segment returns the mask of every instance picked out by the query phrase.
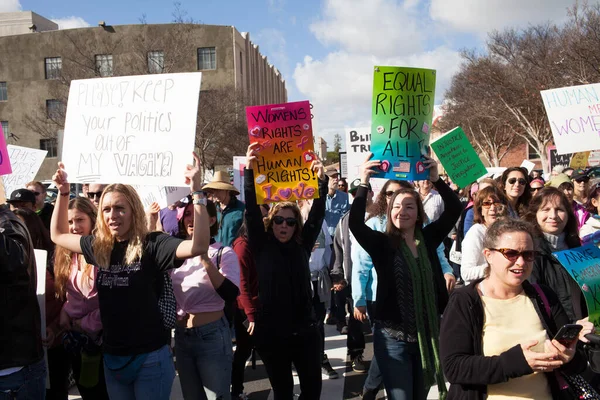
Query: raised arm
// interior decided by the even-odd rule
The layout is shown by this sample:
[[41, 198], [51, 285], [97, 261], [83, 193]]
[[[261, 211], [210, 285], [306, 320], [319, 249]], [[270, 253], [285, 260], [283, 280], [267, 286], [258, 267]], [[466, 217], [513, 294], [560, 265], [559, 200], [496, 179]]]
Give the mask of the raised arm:
[[53, 177], [53, 181], [58, 190], [58, 194], [52, 216], [50, 228], [51, 238], [54, 243], [74, 253], [83, 253], [80, 245], [81, 235], [73, 234], [69, 232], [68, 217], [68, 212], [69, 194], [70, 190], [66, 172], [63, 163], [59, 161], [57, 170]]
[[244, 173], [244, 187], [246, 207], [245, 214], [247, 229], [248, 242], [253, 250], [256, 251], [264, 242], [266, 235], [262, 214], [256, 198], [256, 193], [254, 181], [253, 165], [256, 160], [258, 154], [257, 149], [258, 143], [254, 143], [249, 145], [247, 152], [247, 158], [246, 167]]
[[210, 243], [210, 226], [208, 214], [206, 207], [206, 200], [202, 191], [202, 181], [199, 157], [194, 153], [193, 154], [195, 161], [195, 166], [188, 165], [184, 174], [186, 184], [189, 184], [191, 188], [194, 207], [194, 228], [192, 234], [192, 239], [184, 241], [180, 243], [176, 250], [176, 258], [180, 260], [185, 259], [192, 258], [199, 255], [207, 253]]
[[323, 165], [320, 159], [315, 155], [317, 159], [311, 163], [311, 169], [317, 174], [318, 180], [319, 198], [314, 200], [312, 205], [306, 222], [304, 225], [302, 233], [302, 242], [305, 249], [310, 253], [312, 250], [321, 230], [325, 216], [326, 203], [326, 199], [328, 188], [328, 178], [324, 173]]

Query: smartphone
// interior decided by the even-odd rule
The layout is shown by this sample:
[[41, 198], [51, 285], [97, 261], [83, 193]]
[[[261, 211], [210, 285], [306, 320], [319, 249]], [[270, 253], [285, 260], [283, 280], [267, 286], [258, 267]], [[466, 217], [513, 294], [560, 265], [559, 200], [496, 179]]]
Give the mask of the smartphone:
[[246, 318], [242, 323], [245, 328], [248, 329], [249, 327], [249, 325], [250, 321]]
[[568, 347], [572, 345], [576, 341], [578, 340], [578, 336], [582, 329], [582, 325], [574, 324], [565, 324], [557, 333], [553, 339], [556, 340], [563, 345]]

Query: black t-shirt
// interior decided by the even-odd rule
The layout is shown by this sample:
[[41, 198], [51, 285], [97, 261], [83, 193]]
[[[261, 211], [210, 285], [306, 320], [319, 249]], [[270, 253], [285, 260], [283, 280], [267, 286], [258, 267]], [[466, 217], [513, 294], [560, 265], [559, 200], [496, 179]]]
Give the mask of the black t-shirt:
[[48, 203], [44, 203], [43, 207], [38, 214], [38, 215], [42, 221], [44, 226], [46, 227], [46, 229], [50, 230], [50, 223], [54, 207], [52, 204]]
[[[96, 284], [99, 296], [99, 302], [103, 332], [104, 351], [109, 354], [118, 355], [133, 355], [146, 353], [159, 349], [170, 341], [169, 331], [164, 328], [161, 313], [158, 307], [157, 279], [161, 278], [161, 272], [182, 266], [183, 261], [175, 258], [176, 249], [182, 241], [163, 233], [154, 232], [147, 235], [141, 260], [127, 265], [122, 265], [128, 242], [116, 242], [112, 250], [109, 269], [98, 268], [98, 272]], [[97, 266], [92, 246], [94, 236], [83, 236], [80, 243], [86, 262]]]

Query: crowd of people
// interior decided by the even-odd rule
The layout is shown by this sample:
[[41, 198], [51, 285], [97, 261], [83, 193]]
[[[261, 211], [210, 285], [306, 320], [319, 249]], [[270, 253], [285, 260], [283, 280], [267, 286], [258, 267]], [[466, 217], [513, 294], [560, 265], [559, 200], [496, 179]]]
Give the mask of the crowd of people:
[[[294, 399], [293, 369], [298, 374], [302, 400], [320, 399], [323, 378], [338, 379], [326, 355], [324, 324], [333, 324], [345, 338], [351, 369], [365, 376], [362, 399], [374, 399], [382, 389], [390, 400], [426, 399], [430, 388], [436, 384], [442, 399], [576, 399], [575, 386], [583, 380], [596, 389], [600, 380], [588, 366], [584, 335], [594, 332], [582, 290], [551, 253], [600, 241], [600, 172], [557, 168], [548, 176], [519, 167], [507, 168], [499, 177], [485, 177], [461, 189], [439, 174], [436, 160], [422, 156], [430, 179], [416, 182], [387, 180], [375, 196], [370, 178], [380, 170], [381, 162], [370, 157], [360, 167], [360, 177], [348, 183], [315, 156], [311, 168], [318, 182], [318, 199], [258, 205], [252, 167], [257, 158], [257, 144], [248, 147], [243, 204], [227, 173], [217, 173], [209, 183], [202, 183], [199, 158], [183, 174], [191, 194], [165, 209], [153, 204], [145, 210], [138, 194], [129, 184], [85, 185], [82, 195], [71, 199], [69, 178], [61, 162], [52, 179], [58, 191], [54, 205], [45, 202], [47, 188], [39, 182], [31, 182], [10, 194], [7, 208], [0, 209], [0, 311], [3, 323], [0, 339], [0, 399], [67, 399], [70, 370], [83, 399], [168, 399], [178, 372], [184, 399], [244, 399], [244, 368], [253, 352], [263, 360], [276, 400]], [[567, 343], [552, 339], [564, 324], [581, 324], [578, 340]], [[36, 293], [38, 268], [46, 268], [46, 287], [42, 317]], [[373, 337], [374, 355], [369, 365], [364, 361], [365, 339], [363, 324], [369, 324]], [[35, 248], [48, 252], [46, 265], [36, 265]]]

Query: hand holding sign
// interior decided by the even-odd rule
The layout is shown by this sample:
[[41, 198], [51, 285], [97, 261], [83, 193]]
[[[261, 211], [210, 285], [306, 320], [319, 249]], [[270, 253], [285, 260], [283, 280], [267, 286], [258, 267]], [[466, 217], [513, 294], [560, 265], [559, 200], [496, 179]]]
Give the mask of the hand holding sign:
[[260, 145], [258, 142], [254, 142], [249, 145], [247, 150], [246, 159], [246, 168], [251, 169], [253, 168], [254, 164], [257, 159], [257, 156], [259, 152]]
[[436, 182], [439, 180], [439, 176], [438, 165], [437, 161], [432, 158], [426, 156], [422, 156], [422, 162], [424, 166], [424, 169], [429, 169], [429, 180], [432, 182]]
[[366, 184], [369, 182], [371, 175], [374, 175], [380, 172], [381, 163], [380, 160], [371, 160], [374, 154], [370, 152], [367, 157], [365, 161], [359, 168], [359, 172], [361, 179], [361, 183]]
[[68, 177], [63, 163], [58, 161], [58, 168], [55, 174], [53, 175], [52, 180], [61, 194], [66, 192], [67, 194], [70, 190], [70, 188], [67, 177]]
[[194, 152], [192, 152], [195, 163], [195, 165], [187, 165], [185, 173], [184, 173], [186, 185], [190, 185], [191, 192], [202, 191], [202, 181], [200, 165], [200, 160], [197, 154]]
[[311, 152], [310, 152], [313, 158], [313, 160], [311, 164], [311, 170], [316, 173], [319, 180], [324, 181], [325, 179], [324, 167], [321, 160], [320, 159], [315, 153]]

